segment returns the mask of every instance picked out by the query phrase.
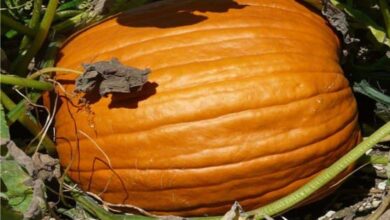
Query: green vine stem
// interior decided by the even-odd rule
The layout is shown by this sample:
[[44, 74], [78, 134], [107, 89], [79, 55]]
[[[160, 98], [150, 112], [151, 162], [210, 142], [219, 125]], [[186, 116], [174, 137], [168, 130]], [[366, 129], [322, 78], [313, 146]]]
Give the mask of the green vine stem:
[[53, 26], [53, 30], [56, 32], [61, 32], [66, 31], [70, 29], [78, 26], [84, 23], [85, 24], [87, 24], [90, 20], [94, 19], [94, 15], [92, 12], [86, 11], [85, 11], [60, 23]]
[[60, 11], [56, 13], [54, 20], [60, 20], [66, 18], [67, 18], [76, 16], [84, 11], [81, 10], [67, 10], [63, 11]]
[[365, 152], [373, 147], [377, 143], [383, 139], [387, 134], [390, 134], [390, 122], [388, 122], [380, 128], [373, 134], [362, 142], [349, 152], [321, 173], [306, 184], [291, 194], [276, 201], [265, 206], [250, 212], [249, 214], [254, 214], [256, 219], [263, 219], [266, 215], [271, 216], [282, 212], [292, 207], [310, 196], [314, 192], [318, 190], [344, 170], [351, 164], [365, 154]]
[[[41, 11], [42, 5], [42, 0], [34, 0], [33, 7], [32, 16], [28, 26], [35, 31], [38, 31], [40, 18]], [[20, 44], [20, 48], [19, 46], [21, 52], [26, 49], [31, 42], [32, 38], [29, 36], [24, 36]]]
[[[27, 107], [28, 102], [24, 99], [14, 106], [12, 109], [11, 108], [7, 114], [8, 124], [9, 126], [13, 124], [22, 114], [26, 114], [27, 110], [26, 105]], [[39, 99], [41, 97], [41, 93], [31, 93], [29, 98], [31, 102], [36, 103]]]
[[25, 87], [41, 90], [51, 90], [53, 89], [53, 85], [51, 83], [25, 78], [20, 77], [12, 75], [4, 74], [0, 74], [0, 83], [3, 84], [7, 84]]
[[[21, 114], [19, 118], [18, 117], [18, 121], [34, 135], [38, 135], [42, 129], [42, 128], [34, 117], [29, 114]], [[4, 106], [9, 111], [13, 109], [17, 106], [4, 92], [0, 90], [0, 98], [1, 102]], [[46, 136], [45, 136], [42, 142], [46, 149], [49, 154], [55, 154], [56, 150], [55, 145], [52, 141], [51, 139]]]
[[380, 7], [383, 17], [386, 29], [387, 37], [390, 38], [390, 10], [389, 6], [387, 2], [389, 0], [379, 0], [379, 3]]
[[1, 23], [11, 28], [20, 33], [25, 34], [29, 36], [33, 36], [35, 35], [35, 31], [32, 29], [22, 24], [17, 21], [16, 21], [12, 18], [6, 15], [4, 14], [6, 13], [1, 13]]
[[52, 22], [55, 14], [58, 3], [58, 0], [50, 0], [47, 7], [45, 14], [40, 24], [39, 29], [33, 41], [31, 46], [26, 53], [21, 55], [17, 57], [15, 61], [11, 67], [11, 72], [15, 72], [19, 74], [25, 75], [28, 66], [32, 59], [40, 49], [44, 42], [47, 36]]

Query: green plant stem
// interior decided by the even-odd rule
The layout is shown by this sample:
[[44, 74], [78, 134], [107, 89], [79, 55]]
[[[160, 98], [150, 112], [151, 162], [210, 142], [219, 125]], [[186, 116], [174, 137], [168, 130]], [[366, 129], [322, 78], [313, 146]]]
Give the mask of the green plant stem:
[[[11, 108], [7, 114], [8, 124], [9, 125], [13, 124], [22, 114], [26, 114], [27, 110], [26, 107], [28, 103], [27, 102], [24, 98], [22, 101], [21, 101], [12, 108]], [[41, 97], [41, 93], [31, 93], [29, 98], [31, 102], [36, 103], [39, 99]]]
[[31, 61], [32, 59], [40, 49], [44, 42], [46, 38], [48, 33], [55, 14], [56, 9], [58, 4], [58, 0], [50, 0], [47, 7], [45, 14], [40, 24], [39, 29], [33, 41], [31, 46], [26, 53], [26, 54], [19, 56], [13, 64], [11, 68], [11, 72], [15, 72], [19, 74], [25, 75], [28, 65]]
[[359, 83], [355, 83], [353, 86], [353, 91], [361, 93], [377, 101], [378, 102], [388, 105], [390, 105], [390, 96], [387, 95], [382, 92], [379, 91], [371, 86], [370, 85], [366, 80], [363, 80]]
[[[43, 74], [51, 72], [50, 70], [54, 71], [55, 70], [51, 66], [55, 65], [54, 64], [55, 57], [59, 47], [61, 46], [63, 40], [61, 39], [60, 39], [50, 43], [42, 66], [47, 68], [38, 71], [27, 77], [27, 78], [32, 79], [36, 78]], [[25, 114], [27, 110], [26, 107], [28, 102], [24, 99], [18, 103], [14, 108], [8, 112], [7, 116], [9, 125], [13, 123], [19, 118], [21, 114]], [[36, 103], [38, 100], [42, 95], [40, 92], [36, 92], [32, 91], [29, 95], [29, 98], [31, 102]]]
[[379, 0], [379, 4], [383, 17], [386, 29], [387, 37], [390, 38], [390, 6], [389, 8], [387, 1], [389, 0]]
[[93, 13], [86, 11], [85, 11], [60, 23], [53, 26], [53, 30], [56, 32], [61, 32], [69, 30], [71, 28], [77, 27], [83, 23], [87, 23], [89, 21], [94, 18]]
[[262, 219], [265, 215], [271, 216], [282, 212], [294, 206], [300, 202], [307, 198], [313, 193], [322, 187], [331, 180], [344, 170], [351, 164], [363, 155], [364, 155], [366, 151], [373, 147], [374, 145], [380, 141], [388, 134], [390, 134], [390, 122], [388, 122], [374, 133], [337, 161], [306, 184], [291, 194], [265, 206], [248, 213], [255, 215], [255, 219]]
[[54, 20], [60, 20], [66, 18], [67, 18], [76, 16], [84, 11], [81, 10], [68, 10], [64, 11], [60, 11], [56, 13]]
[[29, 36], [33, 36], [35, 35], [35, 31], [32, 29], [22, 24], [17, 21], [16, 21], [12, 18], [8, 16], [4, 13], [1, 13], [1, 23], [13, 29], [18, 32]]
[[[35, 31], [38, 31], [40, 18], [41, 11], [42, 5], [42, 0], [34, 0], [32, 15], [31, 19], [29, 23], [29, 27]], [[20, 44], [20, 51], [22, 51], [26, 49], [27, 47], [31, 42], [32, 38], [29, 36], [24, 36]]]
[[[18, 117], [18, 121], [34, 135], [39, 135], [40, 131], [41, 132], [42, 128], [34, 117], [27, 113], [28, 114], [21, 114], [19, 118]], [[16, 105], [4, 92], [0, 90], [0, 99], [5, 108], [10, 111], [16, 107]], [[46, 136], [45, 136], [42, 143], [46, 149], [49, 154], [53, 154], [56, 152], [55, 149], [55, 145], [51, 140], [51, 139]]]
[[25, 87], [32, 88], [40, 90], [51, 90], [54, 88], [52, 84], [47, 82], [44, 82], [26, 78], [18, 77], [19, 76], [10, 75], [0, 74], [0, 83], [3, 84], [7, 84]]

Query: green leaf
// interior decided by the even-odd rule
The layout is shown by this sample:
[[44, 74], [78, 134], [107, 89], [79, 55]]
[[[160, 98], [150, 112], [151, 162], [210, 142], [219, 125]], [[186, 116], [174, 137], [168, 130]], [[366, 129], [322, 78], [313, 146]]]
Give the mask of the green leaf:
[[378, 102], [384, 104], [382, 105], [390, 106], [390, 96], [388, 96], [382, 92], [372, 87], [366, 80], [363, 80], [359, 83], [355, 83], [353, 87], [354, 91], [365, 95], [377, 101]]
[[1, 160], [0, 165], [0, 176], [2, 183], [3, 181], [3, 186], [1, 190], [8, 198], [8, 205], [14, 210], [23, 213], [27, 211], [32, 200], [33, 192], [32, 187], [30, 187], [25, 184], [30, 178], [28, 174], [18, 165], [16, 161], [12, 160]]
[[5, 118], [5, 114], [4, 109], [1, 103], [0, 105], [0, 138], [5, 141], [9, 140], [10, 138], [9, 130], [6, 119]]

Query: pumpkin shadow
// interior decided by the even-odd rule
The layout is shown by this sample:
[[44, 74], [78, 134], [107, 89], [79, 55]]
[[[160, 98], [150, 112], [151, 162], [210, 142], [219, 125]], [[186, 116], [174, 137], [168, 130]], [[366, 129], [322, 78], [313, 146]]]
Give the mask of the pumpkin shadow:
[[[240, 4], [232, 0], [224, 0], [202, 1], [185, 0], [181, 1], [173, 0], [165, 0], [157, 2], [142, 7], [142, 8], [131, 10], [122, 14], [117, 17], [117, 21], [120, 25], [135, 27], [151, 27], [166, 28], [189, 25], [201, 22], [207, 19], [207, 16], [203, 15], [206, 12], [214, 12], [221, 13], [226, 12], [231, 9], [241, 9], [247, 6], [246, 5]], [[156, 8], [160, 10], [152, 10]]]

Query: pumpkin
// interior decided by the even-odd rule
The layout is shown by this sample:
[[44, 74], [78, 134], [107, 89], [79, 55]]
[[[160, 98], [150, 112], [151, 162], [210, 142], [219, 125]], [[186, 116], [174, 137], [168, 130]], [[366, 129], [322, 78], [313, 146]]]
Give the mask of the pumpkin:
[[71, 37], [60, 50], [57, 66], [82, 70], [81, 64], [107, 60], [115, 58], [126, 65], [142, 69], [151, 68], [150, 79], [137, 96], [113, 94], [94, 101], [87, 107], [78, 105], [80, 97], [68, 95], [74, 90], [74, 80], [77, 76], [57, 72], [57, 80], [67, 92], [57, 89], [61, 96], [61, 104], [56, 115], [56, 142], [61, 165], [68, 169], [68, 175], [86, 191], [94, 193], [109, 204], [136, 206], [155, 214], [188, 216], [203, 215], [216, 215], [226, 212], [236, 200], [247, 210], [259, 207], [286, 195], [297, 189], [335, 161], [356, 145], [360, 137], [355, 99], [339, 64], [339, 42], [336, 35], [321, 16], [293, 0], [216, 0], [211, 1], [191, 0], [169, 0], [148, 5], [117, 15], [84, 30]]

